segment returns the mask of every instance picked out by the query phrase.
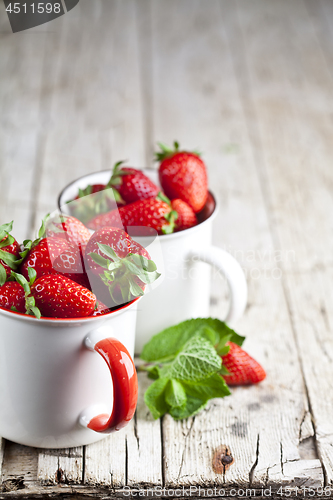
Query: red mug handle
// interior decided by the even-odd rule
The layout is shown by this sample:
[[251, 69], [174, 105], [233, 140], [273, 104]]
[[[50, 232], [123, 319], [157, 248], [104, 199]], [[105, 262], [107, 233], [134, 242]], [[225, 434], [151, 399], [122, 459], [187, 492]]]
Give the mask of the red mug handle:
[[88, 409], [81, 414], [80, 419], [81, 425], [97, 432], [106, 434], [117, 431], [126, 426], [133, 417], [136, 407], [138, 396], [138, 385], [136, 369], [133, 360], [125, 346], [118, 340], [114, 338], [106, 338], [93, 343], [92, 339], [90, 336], [85, 339], [85, 346], [101, 355], [109, 368], [113, 385], [113, 406], [111, 415], [103, 413], [92, 416], [90, 412], [94, 409]]

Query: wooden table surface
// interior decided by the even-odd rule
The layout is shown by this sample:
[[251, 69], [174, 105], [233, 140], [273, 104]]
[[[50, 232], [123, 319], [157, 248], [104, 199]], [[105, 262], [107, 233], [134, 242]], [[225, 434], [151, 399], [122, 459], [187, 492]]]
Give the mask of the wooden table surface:
[[[136, 416], [126, 429], [94, 445], [64, 450], [37, 450], [2, 440], [0, 467], [2, 482], [0, 498], [28, 496], [101, 497], [124, 495], [124, 488], [192, 488], [192, 496], [199, 495], [198, 488], [223, 487], [229, 496], [234, 488], [256, 488], [311, 487], [317, 496], [319, 487], [333, 487], [333, 161], [333, 2], [329, 0], [233, 0], [81, 0], [77, 7], [59, 19], [35, 29], [12, 35], [2, 2], [0, 6], [0, 135], [1, 221], [15, 220], [14, 233], [20, 239], [30, 236], [44, 214], [55, 209], [57, 194], [70, 181], [89, 172], [110, 168], [115, 161], [128, 158], [134, 167], [152, 166], [152, 154], [155, 142], [179, 140], [186, 148], [200, 148], [208, 167], [210, 185], [220, 202], [220, 210], [214, 226], [214, 243], [230, 251], [240, 262], [248, 279], [249, 301], [245, 314], [235, 329], [247, 337], [245, 348], [265, 366], [268, 378], [259, 386], [236, 388], [228, 398], [212, 400], [205, 411], [185, 421], [175, 422], [168, 416], [154, 422], [142, 399], [148, 380], [140, 375], [140, 394]], [[222, 318], [226, 308], [227, 290], [220, 278], [213, 276], [211, 315]], [[235, 462], [227, 471], [216, 474], [211, 463], [216, 448], [228, 446]]]

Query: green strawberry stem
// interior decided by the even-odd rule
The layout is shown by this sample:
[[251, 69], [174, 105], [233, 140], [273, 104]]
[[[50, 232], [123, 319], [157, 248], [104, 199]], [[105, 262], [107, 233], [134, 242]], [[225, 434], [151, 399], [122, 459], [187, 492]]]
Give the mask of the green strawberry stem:
[[40, 319], [41, 315], [40, 310], [36, 307], [35, 302], [35, 298], [31, 294], [31, 287], [35, 281], [37, 276], [36, 270], [32, 268], [28, 268], [29, 283], [23, 275], [16, 273], [12, 271], [11, 278], [19, 283], [23, 288], [25, 292], [25, 299], [26, 315], [32, 315]]
[[[186, 152], [184, 150], [180, 150], [180, 146], [178, 142], [174, 140], [173, 148], [161, 142], [157, 143], [161, 151], [156, 151], [154, 160], [160, 162], [167, 158], [172, 156], [177, 153], [182, 151]], [[201, 153], [199, 151], [195, 150], [190, 152], [200, 157]]]
[[[137, 282], [136, 278], [138, 278], [142, 284], [152, 284], [160, 275], [156, 270], [156, 264], [152, 261], [141, 255], [131, 253], [121, 259], [110, 246], [98, 243], [99, 250], [108, 258], [106, 258], [92, 251], [89, 255], [97, 265], [104, 269], [103, 273], [99, 274], [100, 278], [109, 290], [111, 297], [116, 304], [120, 304], [132, 300], [136, 297], [144, 295], [144, 292]], [[122, 298], [121, 302], [115, 293], [119, 288]]]

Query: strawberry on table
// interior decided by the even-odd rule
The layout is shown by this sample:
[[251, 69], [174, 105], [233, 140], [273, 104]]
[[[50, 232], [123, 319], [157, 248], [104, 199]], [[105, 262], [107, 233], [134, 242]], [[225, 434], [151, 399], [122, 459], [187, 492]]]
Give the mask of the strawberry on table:
[[25, 292], [22, 286], [18, 282], [14, 281], [8, 281], [0, 287], [0, 307], [10, 310], [15, 310], [21, 313], [26, 313], [25, 300]]
[[65, 318], [74, 318], [91, 316], [94, 311], [96, 303], [96, 297], [91, 291], [83, 287], [77, 283], [64, 276], [54, 274], [49, 275], [44, 275], [36, 280], [31, 287], [31, 293], [35, 300], [36, 306], [44, 317]]
[[19, 257], [20, 247], [18, 243], [10, 233], [12, 230], [13, 222], [0, 225], [0, 285], [4, 284], [9, 277], [11, 273], [11, 271], [17, 268], [15, 262]]
[[179, 145], [175, 141], [173, 149], [168, 147], [163, 144], [159, 143], [161, 151], [156, 154], [156, 160], [160, 162], [159, 171], [159, 177], [162, 188], [165, 194], [171, 199], [175, 199], [179, 198], [186, 202], [193, 210], [196, 213], [202, 210], [206, 202], [208, 191], [208, 184], [206, 166], [197, 153], [188, 152], [179, 150]]
[[102, 215], [96, 217], [90, 221], [87, 225], [90, 229], [97, 230], [106, 226], [113, 227], [123, 228], [128, 231], [130, 227], [146, 227], [151, 228], [159, 234], [167, 234], [173, 232], [175, 226], [174, 222], [176, 214], [172, 210], [168, 203], [159, 199], [148, 199], [144, 200], [140, 200]]
[[126, 303], [143, 294], [144, 286], [152, 283], [160, 276], [156, 271], [156, 265], [152, 262], [149, 254], [146, 249], [136, 242], [124, 231], [118, 228], [110, 227], [105, 227], [95, 232], [91, 238], [86, 248], [86, 262], [92, 288], [98, 299], [103, 301], [108, 307]]
[[237, 385], [248, 385], [258, 383], [265, 379], [266, 375], [265, 371], [257, 361], [253, 359], [250, 355], [239, 346], [231, 341], [226, 344], [231, 348], [226, 355], [222, 356], [223, 366], [231, 373], [227, 375], [222, 375], [227, 384], [232, 386]]

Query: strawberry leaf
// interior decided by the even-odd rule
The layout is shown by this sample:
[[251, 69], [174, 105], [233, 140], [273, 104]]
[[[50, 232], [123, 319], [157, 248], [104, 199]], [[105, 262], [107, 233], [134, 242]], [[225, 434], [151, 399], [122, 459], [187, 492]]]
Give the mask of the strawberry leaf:
[[6, 283], [7, 274], [5, 269], [1, 263], [0, 264], [0, 286], [4, 285], [5, 281]]
[[13, 221], [9, 222], [11, 223], [7, 223], [0, 225], [0, 233], [4, 232], [5, 233], [7, 234], [11, 232], [13, 228]]
[[131, 275], [129, 278], [129, 290], [133, 297], [143, 296], [144, 295], [144, 291], [142, 289], [135, 281]]
[[108, 268], [110, 261], [107, 259], [106, 259], [98, 254], [96, 253], [93, 252], [89, 253], [89, 255], [96, 264], [104, 268], [108, 269]]
[[33, 284], [36, 279], [37, 275], [36, 270], [32, 268], [29, 267], [28, 269], [28, 273], [30, 284], [31, 285]]
[[104, 244], [98, 243], [98, 246], [101, 252], [103, 253], [113, 261], [116, 262], [121, 260], [121, 258], [117, 256], [117, 255], [113, 249], [109, 246]]
[[6, 264], [13, 270], [15, 270], [17, 269], [17, 265], [16, 260], [17, 262], [16, 256], [10, 253], [0, 249], [0, 260], [1, 260]]
[[[6, 235], [6, 232], [3, 236], [3, 234], [0, 234], [0, 248], [5, 248], [3, 247], [9, 246], [13, 244], [15, 240], [10, 234]], [[4, 241], [1, 241], [2, 240]]]

